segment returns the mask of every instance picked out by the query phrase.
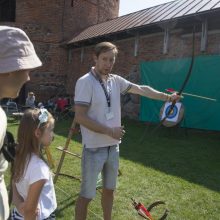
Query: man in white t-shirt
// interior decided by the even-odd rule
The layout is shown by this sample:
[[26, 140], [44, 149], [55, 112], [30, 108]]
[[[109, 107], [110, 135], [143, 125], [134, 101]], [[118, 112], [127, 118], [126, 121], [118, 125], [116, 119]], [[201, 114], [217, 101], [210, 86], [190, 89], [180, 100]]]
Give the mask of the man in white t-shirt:
[[120, 96], [121, 94], [130, 93], [137, 94], [154, 99], [165, 101], [179, 100], [179, 96], [175, 94], [169, 95], [158, 91], [148, 86], [141, 86], [134, 84], [119, 76], [111, 73], [118, 51], [116, 46], [109, 42], [103, 42], [96, 45], [94, 55], [95, 66], [91, 68], [90, 72], [78, 79], [75, 90], [75, 121], [81, 125], [83, 150], [82, 159], [82, 179], [80, 195], [76, 204], [75, 220], [85, 220], [87, 215], [87, 209], [90, 201], [95, 197], [96, 191], [96, 184], [99, 173], [101, 172], [103, 180], [102, 205], [104, 220], [111, 220], [111, 216], [113, 203], [114, 189], [115, 191], [119, 164], [119, 146], [121, 139], [125, 133], [124, 127], [121, 124], [121, 113]]

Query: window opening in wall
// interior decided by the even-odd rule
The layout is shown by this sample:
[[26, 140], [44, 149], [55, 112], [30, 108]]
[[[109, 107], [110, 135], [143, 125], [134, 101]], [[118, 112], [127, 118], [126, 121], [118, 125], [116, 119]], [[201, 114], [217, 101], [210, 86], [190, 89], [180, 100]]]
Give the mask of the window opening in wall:
[[0, 22], [15, 22], [16, 6], [16, 0], [0, 0]]

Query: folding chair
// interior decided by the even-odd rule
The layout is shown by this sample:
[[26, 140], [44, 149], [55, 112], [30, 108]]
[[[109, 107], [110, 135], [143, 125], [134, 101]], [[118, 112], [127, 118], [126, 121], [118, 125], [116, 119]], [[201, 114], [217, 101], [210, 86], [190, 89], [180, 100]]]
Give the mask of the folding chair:
[[6, 104], [6, 114], [9, 116], [13, 115], [13, 113], [18, 113], [19, 112], [18, 109], [17, 103], [12, 101], [8, 101]]

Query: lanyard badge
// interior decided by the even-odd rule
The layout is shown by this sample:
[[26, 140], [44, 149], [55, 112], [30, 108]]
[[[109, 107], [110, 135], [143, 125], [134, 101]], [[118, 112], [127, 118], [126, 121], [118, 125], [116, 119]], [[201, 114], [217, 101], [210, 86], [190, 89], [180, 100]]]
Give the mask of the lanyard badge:
[[110, 84], [108, 87], [108, 80], [107, 83], [107, 88], [106, 88], [102, 79], [96, 74], [94, 74], [91, 70], [91, 73], [99, 82], [104, 92], [106, 99], [107, 103], [107, 107], [105, 112], [105, 116], [107, 120], [112, 120], [110, 119], [114, 118], [114, 114], [112, 110], [111, 109], [111, 91]]

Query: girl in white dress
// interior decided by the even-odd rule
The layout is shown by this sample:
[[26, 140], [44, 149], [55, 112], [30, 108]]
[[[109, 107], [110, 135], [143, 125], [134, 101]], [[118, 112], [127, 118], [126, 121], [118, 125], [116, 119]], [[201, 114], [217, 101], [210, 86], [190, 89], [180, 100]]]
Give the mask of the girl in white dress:
[[55, 215], [54, 212], [57, 206], [54, 187], [52, 177], [49, 166], [43, 157], [43, 152], [46, 147], [50, 145], [53, 139], [54, 119], [50, 113], [46, 109], [42, 108], [43, 109], [27, 109], [22, 118], [18, 130], [18, 145], [16, 149], [16, 153], [12, 178], [15, 185], [14, 190], [18, 192], [24, 201], [22, 208], [19, 209], [13, 208], [11, 220], [32, 220], [36, 219], [40, 220], [47, 219], [55, 219]]

